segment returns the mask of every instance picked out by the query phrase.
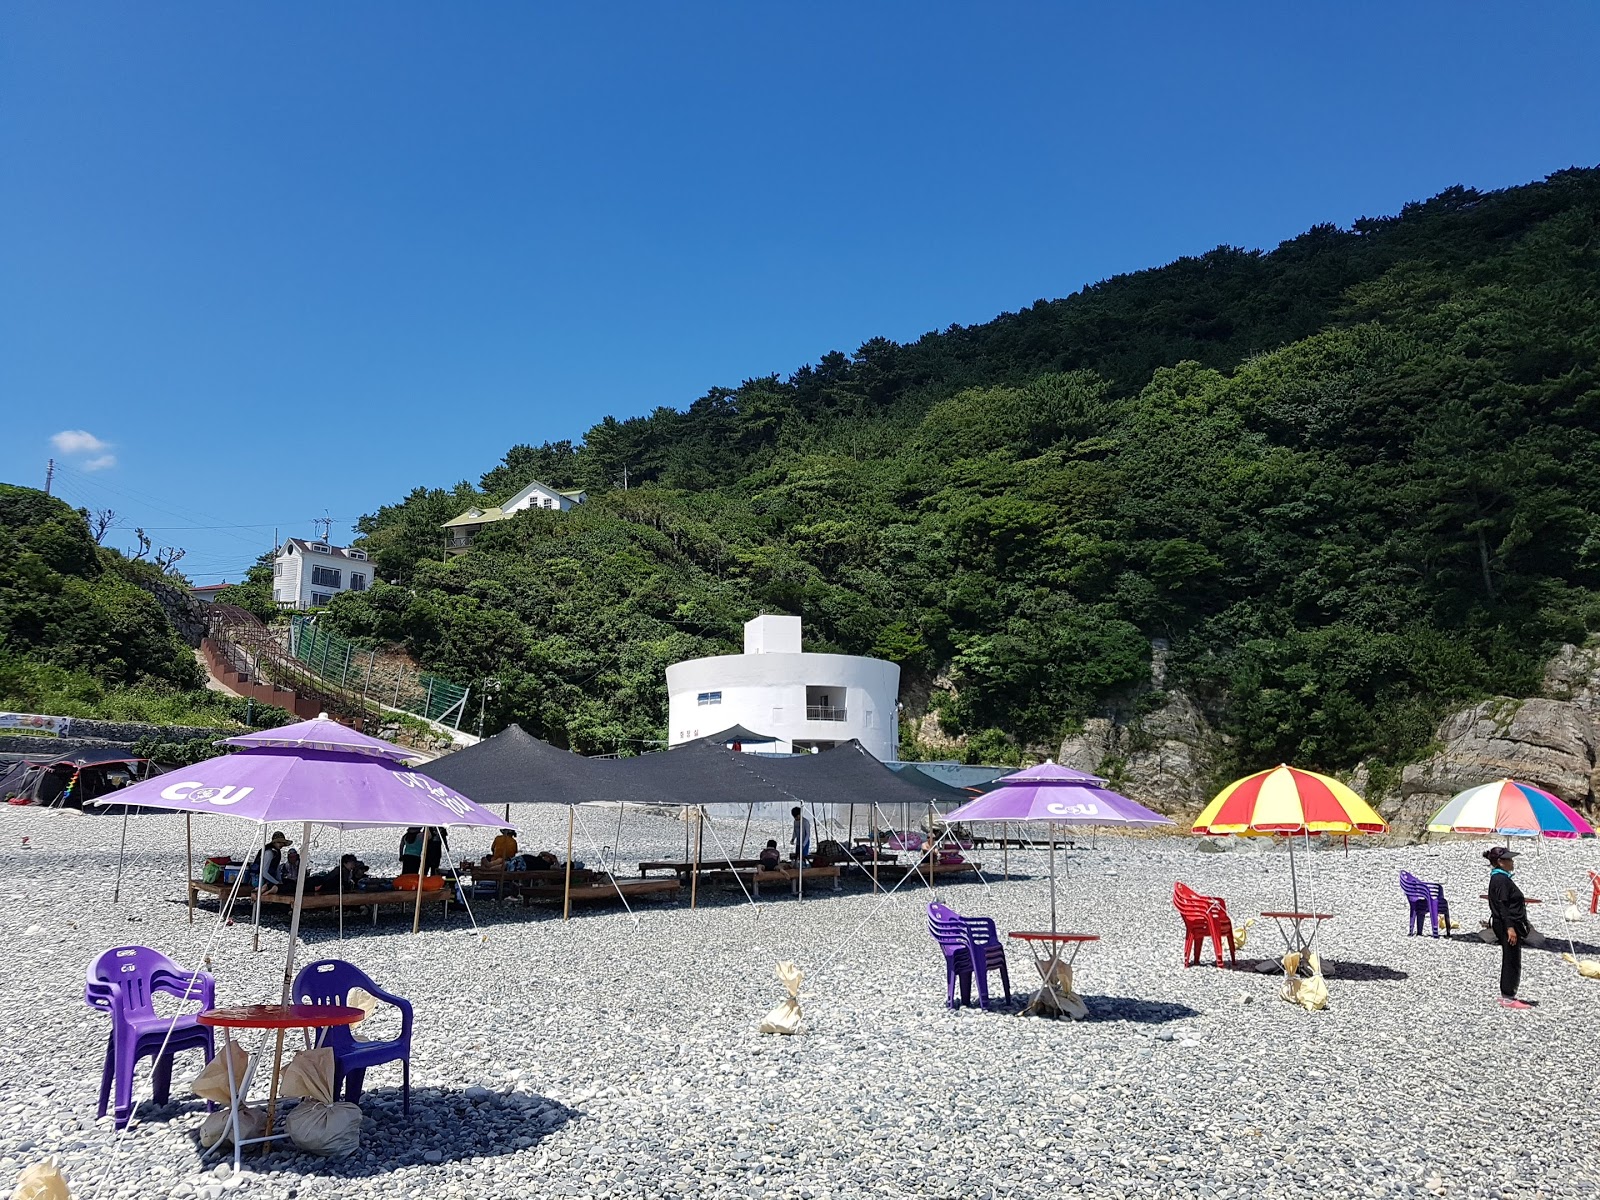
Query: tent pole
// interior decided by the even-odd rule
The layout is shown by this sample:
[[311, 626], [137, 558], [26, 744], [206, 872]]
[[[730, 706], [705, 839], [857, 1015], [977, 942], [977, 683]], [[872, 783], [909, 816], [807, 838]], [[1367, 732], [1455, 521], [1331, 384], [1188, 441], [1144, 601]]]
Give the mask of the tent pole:
[[[266, 834], [266, 825], [264, 820], [261, 825], [261, 833], [257, 840], [257, 877], [254, 890], [253, 909], [253, 952], [260, 953], [260, 919], [261, 895], [263, 883], [262, 872], [264, 865], [264, 853]], [[247, 864], [245, 870], [249, 869]]]
[[567, 840], [563, 905], [563, 922], [570, 920], [571, 894], [573, 834], [575, 817], [575, 806], [569, 804], [569, 823]]
[[745, 857], [745, 849], [749, 830], [753, 813], [754, 801], [747, 808], [747, 817], [744, 829], [741, 838], [739, 850], [739, 858]]
[[126, 836], [129, 810], [128, 806], [124, 805], [124, 810], [119, 851], [118, 867], [113, 900], [114, 905], [120, 902], [120, 884], [122, 876], [125, 854]]
[[703, 806], [699, 806], [696, 810], [696, 834], [694, 842], [694, 853], [691, 872], [691, 908], [692, 912], [697, 906], [697, 888], [699, 867], [703, 842], [703, 824], [705, 815]]
[[192, 863], [192, 814], [185, 813], [186, 827], [186, 869], [187, 873], [186, 888], [188, 899], [188, 922], [191, 926], [194, 922], [195, 900], [195, 893], [192, 887], [187, 886], [188, 880], [194, 879]]
[[1009, 881], [1009, 828], [1008, 823], [1002, 821], [1002, 832], [1003, 878]]
[[869, 823], [872, 859], [872, 881], [874, 895], [879, 891], [879, 870], [880, 848], [876, 821], [877, 805], [874, 799], [869, 810]]
[[423, 879], [425, 875], [428, 844], [432, 828], [424, 825], [421, 847], [421, 858], [418, 865], [414, 904], [413, 923], [413, 935], [418, 934], [420, 927], [420, 914]]

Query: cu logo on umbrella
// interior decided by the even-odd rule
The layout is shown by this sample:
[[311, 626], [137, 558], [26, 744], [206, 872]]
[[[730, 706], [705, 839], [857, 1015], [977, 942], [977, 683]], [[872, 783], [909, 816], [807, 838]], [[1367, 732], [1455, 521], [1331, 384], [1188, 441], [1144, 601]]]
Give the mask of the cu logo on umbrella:
[[217, 806], [230, 806], [241, 801], [255, 789], [251, 786], [237, 787], [230, 785], [215, 787], [205, 786], [197, 782], [190, 781], [176, 783], [164, 788], [160, 794], [164, 799], [194, 803], [205, 803]]
[[436, 803], [459, 816], [466, 815], [468, 811], [467, 803], [447, 788], [413, 772], [396, 772], [396, 778], [408, 787], [425, 790]]
[[1045, 806], [1050, 815], [1061, 816], [1096, 816], [1100, 811], [1098, 805], [1088, 802], [1083, 802], [1074, 804], [1050, 803]]

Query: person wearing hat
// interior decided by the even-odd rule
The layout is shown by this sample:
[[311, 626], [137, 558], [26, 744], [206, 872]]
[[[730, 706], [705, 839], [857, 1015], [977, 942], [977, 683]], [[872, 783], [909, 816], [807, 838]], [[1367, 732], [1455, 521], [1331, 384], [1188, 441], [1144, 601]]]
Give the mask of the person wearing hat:
[[1491, 875], [1487, 891], [1493, 931], [1503, 951], [1500, 978], [1501, 1006], [1513, 1009], [1528, 1009], [1532, 1005], [1516, 997], [1520, 981], [1522, 944], [1529, 932], [1524, 895], [1512, 877], [1516, 855], [1506, 846], [1496, 846], [1484, 854], [1491, 866]]
[[290, 841], [282, 831], [274, 831], [261, 851], [259, 851], [251, 865], [257, 884], [264, 892], [270, 893], [276, 890], [282, 882], [282, 848], [291, 845]]

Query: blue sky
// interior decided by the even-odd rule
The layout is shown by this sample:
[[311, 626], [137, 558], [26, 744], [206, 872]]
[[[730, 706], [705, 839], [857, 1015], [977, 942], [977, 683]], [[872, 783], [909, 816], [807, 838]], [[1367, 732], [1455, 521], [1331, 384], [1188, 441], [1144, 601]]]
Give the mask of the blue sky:
[[184, 545], [196, 580], [235, 579], [279, 530], [304, 536], [326, 510], [341, 541], [355, 518], [415, 487], [478, 478], [513, 442], [578, 437], [598, 418], [687, 404], [712, 386], [794, 367], [881, 334], [903, 341], [1224, 243], [1267, 248], [1315, 223], [1384, 214], [1459, 182], [1489, 190], [1600, 161], [1600, 107], [1593, 94], [1600, 7], [1560, 2], [1528, 10], [1472, 4], [529, 4], [499, 3], [67, 4], [11, 0], [0, 20], [0, 480], [39, 485], [52, 452], [64, 464], [57, 490], [74, 504], [114, 508], [160, 543]]

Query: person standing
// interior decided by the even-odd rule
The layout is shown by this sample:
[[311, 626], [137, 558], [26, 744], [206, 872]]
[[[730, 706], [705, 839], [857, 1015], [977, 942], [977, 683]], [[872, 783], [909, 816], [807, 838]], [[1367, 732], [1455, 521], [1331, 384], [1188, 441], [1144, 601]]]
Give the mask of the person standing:
[[802, 866], [810, 854], [811, 821], [803, 815], [801, 807], [796, 806], [791, 809], [793, 824], [791, 840], [795, 858]]
[[410, 827], [405, 830], [400, 843], [399, 856], [401, 874], [406, 875], [420, 873], [423, 849], [423, 827]]
[[1520, 981], [1522, 944], [1529, 932], [1524, 895], [1512, 877], [1516, 855], [1505, 846], [1496, 846], [1484, 854], [1492, 867], [1488, 890], [1492, 929], [1502, 949], [1502, 958], [1500, 980], [1500, 1006], [1518, 1010], [1531, 1008], [1530, 1004], [1516, 997]]

